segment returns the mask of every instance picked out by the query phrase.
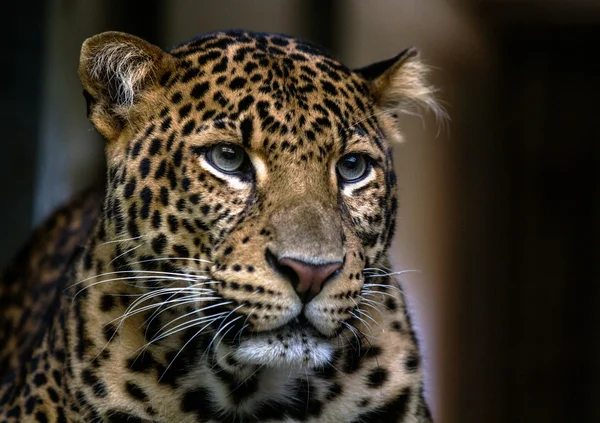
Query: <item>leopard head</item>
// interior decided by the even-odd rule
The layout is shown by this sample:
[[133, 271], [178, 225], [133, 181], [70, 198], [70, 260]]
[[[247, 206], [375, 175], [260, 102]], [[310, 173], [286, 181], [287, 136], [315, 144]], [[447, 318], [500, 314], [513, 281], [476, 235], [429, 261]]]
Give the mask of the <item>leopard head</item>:
[[439, 111], [424, 77], [426, 70], [414, 49], [405, 50], [396, 57], [352, 71], [312, 44], [288, 36], [242, 32], [222, 32], [200, 36], [167, 52], [131, 35], [109, 32], [88, 39], [83, 46], [79, 70], [88, 103], [89, 118], [106, 140], [108, 180], [104, 210], [98, 241], [87, 267], [89, 272], [126, 272], [148, 276], [133, 283], [113, 282], [113, 289], [145, 297], [136, 303], [138, 309], [154, 302], [177, 311], [163, 314], [161, 333], [188, 334], [174, 329], [192, 329], [191, 335], [209, 336], [204, 348], [241, 363], [271, 366], [321, 366], [330, 361], [336, 349], [345, 343], [344, 331], [352, 331], [356, 322], [375, 318], [372, 310], [384, 306], [366, 299], [364, 269], [383, 265], [393, 233], [397, 203], [391, 145], [401, 139], [397, 114], [414, 103]]

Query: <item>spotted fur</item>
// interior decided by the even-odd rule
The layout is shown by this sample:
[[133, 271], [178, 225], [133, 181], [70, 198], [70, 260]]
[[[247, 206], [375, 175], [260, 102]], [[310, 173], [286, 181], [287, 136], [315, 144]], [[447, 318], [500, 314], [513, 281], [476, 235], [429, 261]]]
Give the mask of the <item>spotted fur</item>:
[[[80, 73], [91, 121], [106, 140], [107, 180], [103, 204], [95, 207], [93, 192], [66, 208], [71, 217], [54, 217], [61, 229], [33, 246], [24, 257], [44, 251], [57, 256], [52, 262], [24, 259], [9, 279], [28, 281], [18, 294], [21, 300], [3, 336], [16, 329], [18, 316], [34, 316], [32, 335], [15, 337], [11, 345], [24, 345], [16, 356], [1, 350], [0, 421], [81, 422], [431, 422], [431, 417], [424, 399], [420, 353], [402, 292], [388, 272], [386, 255], [393, 233], [397, 201], [390, 143], [401, 139], [396, 115], [414, 102], [440, 112], [423, 77], [426, 71], [413, 49], [359, 70], [350, 70], [314, 45], [288, 36], [229, 31], [203, 35], [166, 52], [126, 33], [104, 33], [87, 40], [82, 47]], [[315, 269], [336, 262], [335, 269], [309, 297], [298, 288], [298, 273], [283, 265], [285, 258]], [[227, 172], [215, 165], [211, 150], [222, 143], [243, 149], [247, 161], [245, 171]], [[337, 166], [348, 153], [363, 156], [368, 164], [360, 179], [345, 182]], [[10, 302], [15, 296], [2, 290], [0, 300]], [[47, 292], [45, 299], [36, 305], [37, 292]]]

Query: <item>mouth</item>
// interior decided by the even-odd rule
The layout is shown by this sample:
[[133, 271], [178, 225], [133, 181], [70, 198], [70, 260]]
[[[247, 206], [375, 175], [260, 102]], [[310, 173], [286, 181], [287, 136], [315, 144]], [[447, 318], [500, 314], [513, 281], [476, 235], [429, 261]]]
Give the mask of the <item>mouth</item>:
[[335, 348], [331, 341], [319, 333], [312, 325], [300, 318], [296, 318], [288, 323], [276, 329], [265, 332], [253, 333], [242, 337], [234, 348], [232, 355], [238, 362], [250, 365], [264, 366], [273, 368], [308, 367], [316, 367], [323, 366], [330, 362], [333, 356]]

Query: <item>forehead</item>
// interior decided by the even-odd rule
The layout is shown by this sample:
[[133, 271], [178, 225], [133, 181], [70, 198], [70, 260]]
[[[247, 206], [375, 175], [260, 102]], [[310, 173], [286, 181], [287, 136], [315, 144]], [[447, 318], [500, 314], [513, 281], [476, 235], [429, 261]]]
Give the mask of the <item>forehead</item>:
[[256, 115], [260, 120], [258, 128], [283, 135], [301, 131], [309, 141], [326, 132], [335, 132], [344, 138], [352, 138], [361, 135], [375, 136], [378, 132], [373, 110], [373, 99], [364, 80], [316, 46], [304, 41], [284, 35], [243, 32], [215, 32], [204, 35], [174, 48], [170, 53], [178, 59], [178, 70], [162, 76], [161, 83], [168, 88], [173, 102], [180, 103], [183, 109], [199, 112], [201, 121], [220, 119], [235, 121], [248, 113]]

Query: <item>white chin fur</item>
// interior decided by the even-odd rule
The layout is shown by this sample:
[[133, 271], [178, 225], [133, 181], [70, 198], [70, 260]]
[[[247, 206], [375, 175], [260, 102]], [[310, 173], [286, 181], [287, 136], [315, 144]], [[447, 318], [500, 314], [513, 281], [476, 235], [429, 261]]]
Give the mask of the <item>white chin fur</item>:
[[233, 352], [233, 357], [241, 364], [258, 365], [273, 368], [306, 367], [312, 368], [324, 366], [331, 361], [334, 351], [333, 345], [325, 339], [315, 335], [314, 331], [301, 328], [295, 328], [291, 330], [274, 331], [261, 334], [253, 334], [251, 338], [243, 340]]

